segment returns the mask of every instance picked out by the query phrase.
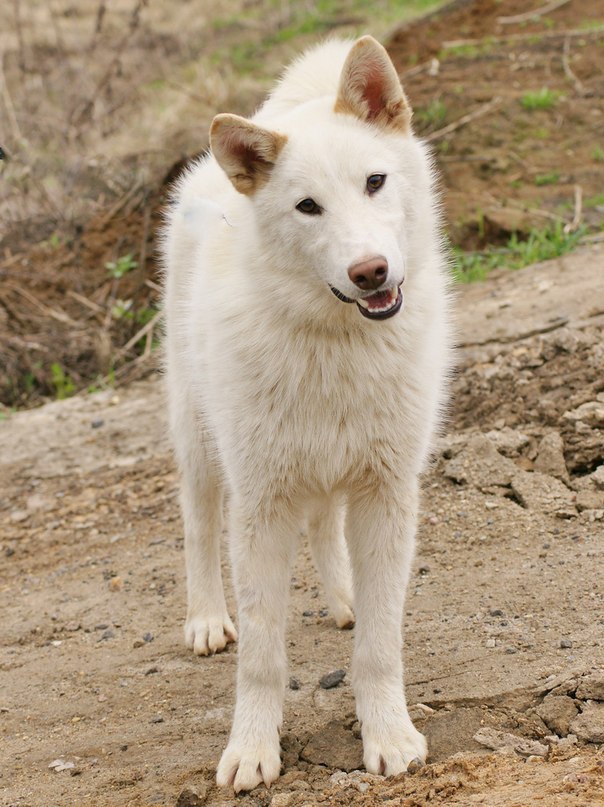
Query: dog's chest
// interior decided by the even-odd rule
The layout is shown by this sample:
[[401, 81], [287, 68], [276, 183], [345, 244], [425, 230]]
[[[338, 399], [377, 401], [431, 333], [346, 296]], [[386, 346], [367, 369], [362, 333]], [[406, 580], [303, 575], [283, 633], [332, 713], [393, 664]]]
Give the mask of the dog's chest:
[[354, 340], [344, 337], [340, 339], [315, 341], [303, 337], [248, 356], [240, 368], [239, 382], [246, 391], [239, 404], [232, 412], [235, 450], [249, 472], [253, 466], [271, 469], [271, 475], [297, 486], [302, 484], [324, 488], [330, 488], [373, 465], [379, 465], [392, 450], [393, 435], [405, 431], [405, 363], [403, 354], [396, 345], [383, 342], [377, 347], [364, 340]]

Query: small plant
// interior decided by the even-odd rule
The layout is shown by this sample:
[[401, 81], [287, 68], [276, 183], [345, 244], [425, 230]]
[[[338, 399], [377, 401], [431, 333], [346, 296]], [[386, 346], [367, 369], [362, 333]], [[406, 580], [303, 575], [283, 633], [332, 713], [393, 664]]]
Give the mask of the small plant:
[[491, 248], [478, 252], [465, 252], [456, 246], [453, 250], [455, 260], [453, 270], [454, 277], [458, 282], [469, 283], [484, 279], [493, 268], [519, 269], [532, 264], [561, 256], [574, 248], [584, 233], [584, 228], [571, 233], [565, 233], [563, 222], [556, 222], [555, 226], [541, 230], [531, 230], [526, 238], [519, 237], [517, 233], [512, 234], [506, 246], [501, 248]]
[[526, 93], [522, 96], [521, 101], [523, 108], [532, 111], [540, 109], [548, 109], [554, 106], [560, 97], [560, 93], [553, 91], [546, 87], [539, 89], [541, 90]]
[[72, 380], [65, 372], [61, 365], [55, 362], [51, 366], [51, 380], [55, 390], [55, 396], [58, 400], [62, 400], [74, 394], [76, 388]]
[[417, 112], [417, 118], [427, 125], [434, 127], [442, 126], [447, 114], [447, 109], [445, 104], [439, 99], [435, 99], [426, 107]]
[[132, 254], [127, 254], [117, 259], [117, 261], [112, 261], [105, 263], [105, 267], [108, 271], [111, 277], [115, 279], [119, 279], [137, 267], [138, 267], [138, 262], [134, 260]]
[[593, 159], [599, 162], [604, 162], [604, 151], [601, 147], [597, 146], [593, 150], [591, 155]]
[[133, 300], [126, 300], [116, 299], [111, 308], [111, 314], [113, 318], [117, 320], [126, 319], [132, 319], [134, 315], [132, 310]]
[[556, 184], [560, 178], [560, 174], [556, 171], [545, 174], [535, 176], [535, 184], [538, 186], [543, 186], [552, 184]]

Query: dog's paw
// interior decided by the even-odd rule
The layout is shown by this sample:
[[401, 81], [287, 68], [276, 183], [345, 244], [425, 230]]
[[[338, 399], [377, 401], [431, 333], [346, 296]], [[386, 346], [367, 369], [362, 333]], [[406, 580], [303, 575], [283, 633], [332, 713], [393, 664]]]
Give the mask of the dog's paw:
[[217, 771], [216, 779], [218, 786], [224, 787], [232, 786], [236, 793], [251, 790], [263, 782], [267, 787], [279, 777], [281, 765], [279, 741], [259, 745], [251, 745], [230, 741], [221, 758]]
[[337, 627], [341, 629], [350, 629], [354, 627], [355, 623], [355, 616], [352, 608], [352, 604], [340, 598], [333, 606], [332, 609], [333, 614]]
[[427, 753], [427, 744], [423, 735], [413, 727], [410, 722], [405, 721], [401, 726], [387, 730], [369, 730], [364, 725], [362, 730], [364, 751], [364, 762], [366, 770], [371, 773], [387, 776], [393, 776], [406, 771], [410, 766], [413, 771], [425, 763]]
[[186, 647], [193, 650], [196, 655], [209, 655], [223, 651], [228, 644], [237, 641], [237, 633], [228, 614], [212, 616], [197, 616], [187, 618], [184, 630]]

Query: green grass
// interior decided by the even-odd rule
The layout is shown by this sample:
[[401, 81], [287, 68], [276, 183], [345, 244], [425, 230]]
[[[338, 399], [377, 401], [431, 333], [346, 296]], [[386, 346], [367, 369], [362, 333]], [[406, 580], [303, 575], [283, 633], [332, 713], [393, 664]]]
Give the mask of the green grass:
[[134, 260], [132, 254], [128, 254], [119, 258], [115, 261], [108, 262], [104, 265], [113, 279], [119, 279], [129, 272], [138, 267], [138, 262]]
[[560, 173], [556, 171], [553, 171], [548, 173], [535, 176], [535, 185], [540, 186], [555, 184], [559, 181], [560, 177]]
[[211, 23], [214, 33], [224, 39], [225, 45], [218, 48], [210, 59], [215, 65], [227, 61], [241, 76], [261, 70], [265, 61], [265, 51], [297, 40], [298, 50], [323, 36], [331, 34], [354, 37], [370, 31], [379, 38], [394, 25], [418, 16], [443, 5], [443, 0], [334, 0], [315, 0], [311, 3], [284, 3], [280, 0], [276, 0], [272, 5], [251, 3], [237, 16], [215, 17]]
[[76, 389], [75, 385], [70, 377], [65, 372], [63, 368], [59, 363], [56, 362], [51, 364], [51, 379], [55, 392], [55, 396], [57, 400], [62, 400], [73, 395]]
[[595, 196], [585, 199], [583, 204], [585, 208], [589, 208], [604, 207], [604, 192]]
[[591, 155], [594, 160], [600, 162], [604, 162], [604, 151], [601, 147], [597, 146], [592, 151]]
[[526, 109], [530, 111], [548, 109], [552, 108], [558, 101], [560, 97], [560, 92], [553, 91], [546, 87], [544, 87], [537, 91], [530, 91], [524, 94], [521, 98], [521, 105]]
[[467, 283], [484, 280], [492, 269], [499, 268], [519, 269], [532, 264], [561, 256], [574, 248], [585, 231], [580, 229], [573, 233], [565, 233], [563, 223], [558, 222], [552, 227], [541, 230], [532, 230], [525, 239], [513, 234], [504, 248], [491, 248], [478, 252], [466, 252], [454, 246], [454, 258], [453, 275], [458, 282]]
[[427, 126], [433, 127], [437, 128], [443, 124], [446, 118], [447, 112], [447, 106], [439, 99], [435, 99], [426, 107], [416, 110], [415, 115], [416, 118]]

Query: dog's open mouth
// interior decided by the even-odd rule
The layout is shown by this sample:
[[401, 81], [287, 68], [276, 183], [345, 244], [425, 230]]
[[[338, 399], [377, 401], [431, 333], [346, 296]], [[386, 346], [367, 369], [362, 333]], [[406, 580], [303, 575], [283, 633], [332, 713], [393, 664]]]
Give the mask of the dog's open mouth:
[[403, 295], [400, 287], [394, 287], [387, 290], [376, 292], [373, 294], [355, 301], [347, 297], [330, 285], [331, 290], [337, 298], [344, 302], [349, 303], [355, 302], [363, 316], [370, 319], [381, 320], [386, 319], [394, 315], [401, 309], [403, 302]]

